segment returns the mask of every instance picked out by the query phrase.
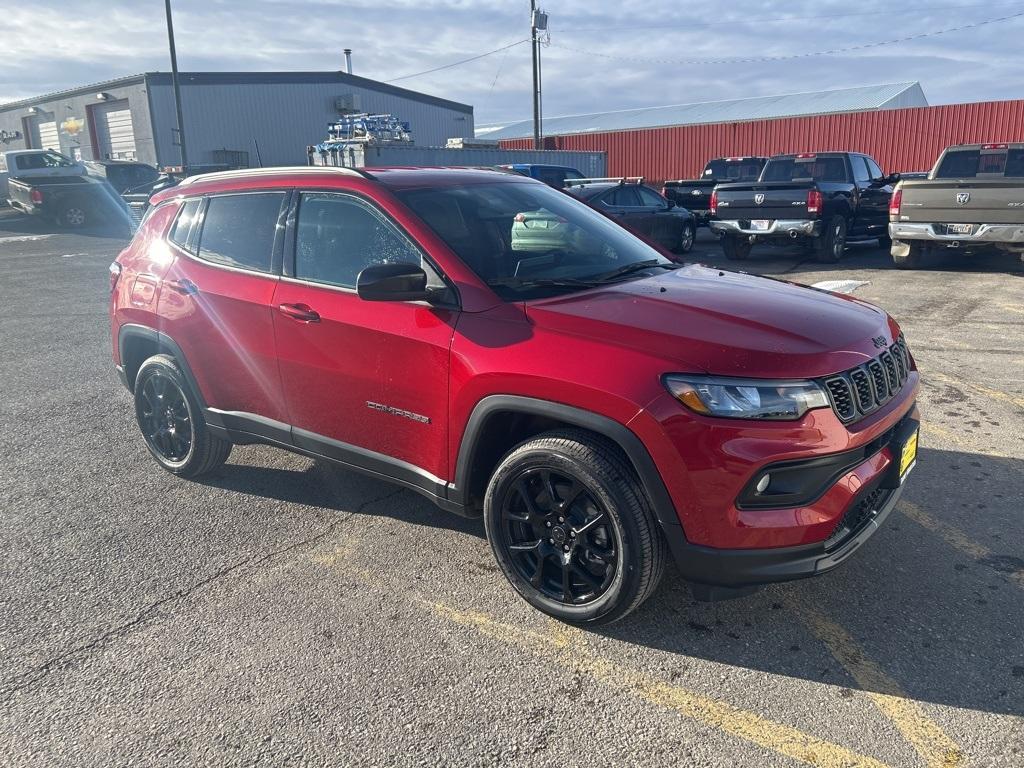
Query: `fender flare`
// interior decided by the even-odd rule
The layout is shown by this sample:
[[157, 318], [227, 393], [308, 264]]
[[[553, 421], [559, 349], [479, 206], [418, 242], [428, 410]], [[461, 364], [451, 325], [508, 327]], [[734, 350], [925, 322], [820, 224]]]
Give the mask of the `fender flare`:
[[[127, 341], [140, 338], [152, 343], [158, 347], [169, 350], [181, 368], [184, 375], [203, 409], [208, 407], [197, 381], [180, 346], [167, 334], [145, 325], [130, 323], [125, 323], [118, 329], [118, 350], [122, 368], [124, 364]], [[126, 374], [125, 382], [130, 391], [134, 392], [134, 378], [129, 381]]]
[[449, 500], [461, 505], [469, 504], [468, 489], [473, 462], [482, 441], [485, 427], [491, 416], [502, 411], [549, 417], [597, 433], [612, 441], [621, 448], [636, 471], [649, 499], [658, 522], [664, 530], [668, 526], [681, 533], [681, 525], [670, 496], [655, 463], [639, 437], [626, 426], [603, 415], [564, 404], [530, 397], [514, 395], [491, 395], [480, 400], [474, 408], [467, 422], [460, 445], [456, 466], [455, 481], [449, 489]]

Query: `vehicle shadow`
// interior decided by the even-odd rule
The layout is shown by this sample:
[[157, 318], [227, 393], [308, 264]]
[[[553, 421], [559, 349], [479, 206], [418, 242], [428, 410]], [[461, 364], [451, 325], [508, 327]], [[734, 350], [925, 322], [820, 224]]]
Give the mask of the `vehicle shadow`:
[[[1024, 476], [1024, 460], [924, 449], [900, 504], [873, 539], [836, 571], [817, 578], [766, 587], [748, 597], [716, 603], [696, 603], [680, 578], [667, 577], [658, 593], [627, 620], [596, 631], [602, 635], [675, 655], [681, 665], [686, 656], [844, 687], [861, 687], [833, 656], [822, 624], [838, 625], [847, 638], [841, 653], [875, 662], [908, 697], [926, 702], [1019, 716], [1024, 714], [1024, 643], [1020, 640], [1024, 613], [1024, 536], [1019, 523], [1020, 477]], [[817, 630], [806, 618], [807, 609], [821, 618]], [[878, 684], [876, 693], [895, 692]]]

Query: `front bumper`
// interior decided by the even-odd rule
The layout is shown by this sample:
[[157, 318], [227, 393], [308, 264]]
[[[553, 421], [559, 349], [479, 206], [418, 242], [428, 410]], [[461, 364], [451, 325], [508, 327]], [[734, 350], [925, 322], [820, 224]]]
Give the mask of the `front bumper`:
[[804, 219], [792, 220], [780, 219], [771, 221], [768, 230], [757, 230], [750, 228], [751, 222], [747, 220], [723, 220], [717, 219], [709, 222], [709, 226], [711, 230], [720, 234], [731, 235], [742, 235], [760, 238], [775, 237], [815, 237], [820, 235], [822, 225], [820, 220], [808, 220]]
[[936, 229], [947, 226], [941, 223], [923, 223], [889, 222], [889, 235], [892, 240], [920, 240], [948, 244], [957, 243], [964, 247], [975, 245], [995, 245], [1004, 244], [1024, 246], [1024, 225], [1010, 224], [980, 224], [975, 232], [968, 234], [947, 234]]

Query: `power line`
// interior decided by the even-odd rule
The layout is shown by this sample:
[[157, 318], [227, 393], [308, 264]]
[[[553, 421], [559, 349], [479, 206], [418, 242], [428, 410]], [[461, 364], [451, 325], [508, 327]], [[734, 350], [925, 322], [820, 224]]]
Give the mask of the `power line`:
[[970, 10], [978, 8], [989, 8], [1000, 5], [1017, 5], [1019, 0], [996, 0], [986, 3], [893, 8], [883, 10], [850, 12], [813, 15], [795, 15], [765, 18], [759, 17], [708, 22], [690, 22], [678, 24], [659, 24], [603, 27], [558, 27], [556, 31], [563, 33], [606, 32], [612, 31], [619, 32], [635, 30], [668, 29], [702, 29], [743, 24], [761, 25], [766, 23], [793, 22], [813, 20], [822, 20], [866, 16], [876, 16], [881, 17], [941, 10]]
[[519, 40], [496, 49], [486, 52], [464, 59], [423, 71], [402, 76], [382, 81], [386, 83], [392, 83], [417, 77], [448, 69], [480, 59], [501, 52], [530, 41], [528, 38]]
[[899, 38], [819, 51], [784, 55], [713, 59], [667, 59], [620, 56], [587, 50], [555, 43], [550, 44], [555, 47], [601, 58], [640, 63], [650, 63], [676, 65], [704, 65], [767, 62], [826, 56], [892, 45], [981, 27], [992, 24], [1011, 20], [1024, 16], [1024, 11], [997, 18], [988, 19], [964, 25]]

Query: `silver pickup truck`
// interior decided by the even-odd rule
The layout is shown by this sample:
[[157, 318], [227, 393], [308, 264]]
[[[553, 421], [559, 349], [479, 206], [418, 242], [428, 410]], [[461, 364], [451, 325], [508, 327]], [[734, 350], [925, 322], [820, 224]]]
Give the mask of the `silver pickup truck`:
[[895, 190], [890, 204], [889, 233], [892, 240], [891, 255], [896, 268], [921, 269], [930, 254], [940, 250], [966, 254], [984, 251], [1000, 251], [1024, 255], [1024, 143], [988, 143], [952, 146], [945, 150], [926, 179], [908, 179], [901, 181]]

